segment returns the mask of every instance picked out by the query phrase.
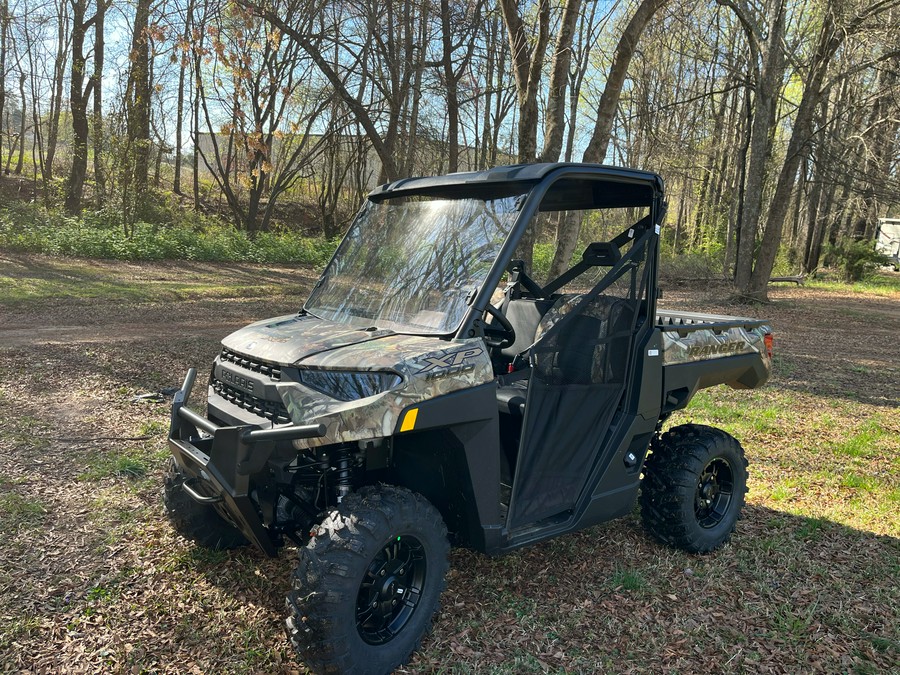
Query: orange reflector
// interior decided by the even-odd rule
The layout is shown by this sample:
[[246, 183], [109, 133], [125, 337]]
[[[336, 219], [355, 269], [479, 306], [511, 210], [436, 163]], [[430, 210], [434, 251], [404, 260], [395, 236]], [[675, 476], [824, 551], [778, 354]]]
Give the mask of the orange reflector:
[[418, 408], [413, 408], [407, 412], [401, 425], [400, 431], [403, 432], [414, 430], [418, 412]]
[[764, 336], [764, 342], [769, 359], [773, 357], [773, 344], [774, 338], [772, 333], [766, 333]]

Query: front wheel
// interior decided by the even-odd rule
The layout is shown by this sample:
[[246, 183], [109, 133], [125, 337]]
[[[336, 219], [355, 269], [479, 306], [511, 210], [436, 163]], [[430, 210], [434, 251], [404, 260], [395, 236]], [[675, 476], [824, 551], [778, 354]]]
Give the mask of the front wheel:
[[425, 498], [406, 489], [390, 486], [366, 487], [344, 498], [343, 502], [316, 528], [308, 545], [299, 551], [299, 563], [293, 577], [293, 591], [287, 596], [289, 637], [300, 658], [315, 672], [388, 673], [408, 660], [430, 626], [433, 614], [437, 610], [448, 565], [449, 546], [446, 528], [439, 513]]
[[747, 461], [740, 443], [724, 431], [708, 426], [688, 424], [673, 428], [652, 442], [652, 452], [645, 465], [640, 497], [641, 513], [645, 528], [659, 540], [677, 548], [694, 553], [705, 553], [718, 548], [728, 541], [741, 514], [747, 489]]

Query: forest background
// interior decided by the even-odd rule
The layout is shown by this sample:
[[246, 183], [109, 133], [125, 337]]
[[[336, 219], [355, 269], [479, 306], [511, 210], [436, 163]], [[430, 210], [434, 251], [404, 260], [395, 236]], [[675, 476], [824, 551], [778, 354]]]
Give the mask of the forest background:
[[[175, 258], [323, 264], [369, 188], [395, 178], [536, 161], [600, 162], [659, 171], [667, 182], [669, 207], [662, 252], [684, 277], [729, 279], [740, 297], [764, 300], [772, 273], [810, 275], [825, 264], [841, 266], [847, 278], [857, 278], [878, 261], [871, 244], [879, 218], [900, 216], [900, 0], [365, 0], [0, 0], [0, 165], [4, 173], [0, 206], [0, 247], [12, 250], [137, 259]], [[541, 275], [561, 272], [594, 234], [591, 220], [572, 213], [538, 231], [524, 253]]]

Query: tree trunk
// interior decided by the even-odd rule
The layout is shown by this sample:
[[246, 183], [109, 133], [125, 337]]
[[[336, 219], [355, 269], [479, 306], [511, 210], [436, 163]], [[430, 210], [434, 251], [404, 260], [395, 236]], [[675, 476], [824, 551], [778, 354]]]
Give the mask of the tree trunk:
[[783, 38], [785, 22], [784, 0], [780, 0], [769, 30], [769, 37], [762, 55], [763, 63], [755, 90], [756, 100], [751, 124], [743, 203], [740, 219], [740, 226], [736, 233], [735, 287], [745, 294], [749, 289], [758, 224], [762, 209], [763, 189], [769, 145], [770, 134], [775, 122], [776, 102], [780, 92], [784, 61]]
[[[6, 68], [7, 52], [7, 38], [9, 31], [9, 15], [8, 0], [3, 0], [0, 3], [0, 120], [2, 120], [5, 111], [6, 95], [5, 85], [7, 74]], [[12, 140], [10, 137], [10, 144], [12, 147]], [[0, 144], [0, 149], [2, 149], [2, 144]]]
[[549, 90], [545, 112], [544, 145], [539, 161], [544, 162], [555, 162], [559, 160], [563, 145], [565, 125], [566, 92], [572, 58], [572, 52], [575, 29], [581, 6], [581, 0], [566, 0], [559, 31], [557, 35], [550, 75]]
[[804, 92], [795, 118], [785, 160], [777, 181], [765, 227], [756, 264], [747, 285], [738, 287], [745, 295], [758, 300], [767, 300], [767, 288], [781, 240], [783, 225], [789, 207], [790, 197], [799, 165], [812, 133], [812, 122], [822, 94], [822, 85], [832, 57], [843, 40], [843, 31], [836, 29], [833, 13], [826, 11], [816, 51], [812, 61]]
[[[666, 4], [667, 0], [643, 0], [629, 21], [617, 45], [604, 90], [599, 101], [597, 118], [591, 139], [582, 157], [582, 162], [602, 163], [605, 157], [617, 107], [629, 65], [641, 35], [654, 14]], [[580, 235], [581, 221], [579, 216], [563, 219], [564, 230], [557, 232], [556, 248], [551, 265], [551, 274], [558, 273], [566, 268], [573, 255]]]
[[442, 67], [446, 90], [447, 110], [447, 127], [448, 149], [447, 157], [448, 165], [448, 172], [457, 172], [459, 164], [459, 114], [458, 81], [454, 72], [452, 59], [453, 55], [452, 34], [449, 0], [440, 0], [440, 15], [442, 36]]
[[148, 33], [150, 0], [138, 0], [136, 9], [130, 55], [131, 66], [126, 92], [127, 126], [127, 138], [131, 151], [131, 181], [133, 185], [135, 200], [139, 202], [147, 190], [150, 160], [150, 100], [151, 94], [149, 37]]
[[869, 136], [863, 174], [865, 178], [864, 211], [860, 226], [854, 234], [857, 238], [869, 240], [874, 238], [878, 220], [881, 185], [890, 178], [892, 161], [896, 156], [895, 150], [898, 125], [896, 94], [895, 89], [900, 69], [900, 58], [894, 56], [879, 72], [876, 88], [879, 94], [871, 111], [868, 124]]
[[492, 144], [492, 113], [493, 97], [501, 98], [499, 94], [494, 94], [494, 79], [495, 65], [497, 57], [495, 48], [497, 44], [498, 22], [496, 14], [493, 14], [488, 25], [486, 38], [485, 90], [483, 108], [483, 126], [480, 151], [475, 169], [482, 170], [488, 168]]
[[538, 115], [537, 95], [539, 89], [544, 55], [549, 38], [550, 0], [539, 0], [537, 35], [534, 40], [529, 40], [525, 23], [519, 15], [516, 0], [499, 0], [507, 31], [513, 62], [519, 112], [517, 133], [518, 145], [518, 163], [534, 162], [537, 155], [537, 137]]
[[736, 273], [736, 261], [739, 244], [746, 193], [747, 160], [752, 140], [752, 104], [749, 90], [745, 90], [741, 106], [743, 111], [738, 128], [735, 135], [735, 141], [739, 148], [735, 163], [734, 180], [736, 195], [732, 202], [729, 212], [729, 218], [728, 231], [726, 239], [726, 250], [723, 273], [733, 278]]
[[[577, 46], [578, 50], [578, 59], [577, 66], [574, 71], [570, 72], [569, 101], [569, 118], [567, 128], [565, 150], [565, 162], [571, 162], [573, 156], [577, 114], [580, 101], [583, 82], [590, 64], [590, 56], [593, 43], [593, 26], [598, 4], [591, 2], [589, 14], [583, 16], [579, 25]], [[573, 40], [572, 49], [576, 49], [576, 44]]]
[[19, 90], [21, 102], [21, 109], [18, 145], [18, 157], [16, 166], [14, 172], [17, 175], [21, 175], [24, 167], [24, 152], [26, 128], [26, 111], [27, 101], [25, 91], [25, 87], [26, 75], [24, 71], [20, 71], [19, 78]]
[[93, 158], [95, 202], [97, 208], [101, 208], [104, 202], [106, 189], [105, 182], [105, 171], [103, 163], [104, 151], [104, 138], [102, 100], [102, 82], [104, 65], [105, 37], [104, 27], [107, 4], [110, 0], [97, 0], [94, 43], [94, 66], [91, 83], [93, 99]]
[[[537, 98], [540, 82], [544, 55], [549, 38], [550, 0], [540, 0], [538, 11], [538, 34], [534, 40], [529, 40], [525, 23], [519, 15], [516, 0], [500, 0], [501, 9], [506, 27], [512, 56], [517, 95], [519, 117], [517, 130], [518, 152], [518, 163], [535, 162], [537, 150], [538, 105]], [[526, 270], [532, 271], [533, 251], [537, 233], [530, 226], [519, 241], [517, 254], [524, 261]]]
[[87, 26], [85, 20], [86, 0], [72, 0], [72, 64], [70, 86], [70, 108], [73, 132], [73, 152], [72, 163], [66, 189], [65, 210], [71, 214], [78, 214], [81, 210], [87, 164], [88, 119], [87, 114], [87, 97], [84, 89], [85, 61], [83, 50]]
[[665, 5], [668, 0], [643, 0], [629, 21], [616, 47], [607, 80], [597, 108], [597, 117], [591, 138], [583, 155], [583, 162], [602, 163], [605, 159], [621, 92], [626, 78], [628, 67], [636, 49], [640, 38], [647, 25], [657, 11]]
[[47, 143], [46, 148], [46, 159], [44, 163], [43, 180], [46, 188], [53, 179], [55, 157], [58, 141], [60, 117], [62, 107], [63, 91], [70, 37], [68, 31], [68, 0], [59, 0], [59, 19], [57, 37], [57, 49], [54, 62], [53, 91], [48, 119]]
[[205, 17], [198, 27], [197, 33], [199, 38], [196, 44], [192, 45], [191, 84], [191, 93], [192, 111], [191, 120], [192, 158], [192, 190], [194, 211], [201, 211], [199, 174], [200, 150], [200, 93], [201, 89], [200, 70], [202, 61], [203, 37], [206, 26]]

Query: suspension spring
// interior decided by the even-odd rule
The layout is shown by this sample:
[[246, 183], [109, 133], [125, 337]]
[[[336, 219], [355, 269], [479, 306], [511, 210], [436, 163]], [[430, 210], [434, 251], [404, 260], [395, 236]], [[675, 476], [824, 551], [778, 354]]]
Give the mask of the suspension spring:
[[332, 470], [334, 474], [334, 485], [336, 501], [339, 505], [345, 496], [352, 492], [353, 485], [352, 481], [351, 456], [346, 450], [341, 449], [335, 452], [332, 457]]

